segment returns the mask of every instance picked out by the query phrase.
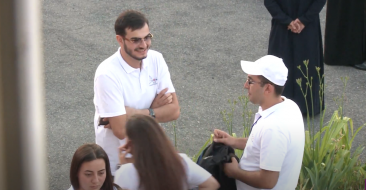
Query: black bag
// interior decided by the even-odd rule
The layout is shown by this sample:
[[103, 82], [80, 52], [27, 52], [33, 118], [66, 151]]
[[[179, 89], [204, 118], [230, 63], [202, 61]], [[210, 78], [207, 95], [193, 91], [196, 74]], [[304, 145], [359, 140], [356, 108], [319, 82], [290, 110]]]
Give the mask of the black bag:
[[199, 165], [210, 173], [211, 173], [214, 178], [219, 182], [220, 186], [219, 190], [236, 190], [236, 184], [235, 179], [231, 178], [228, 177], [224, 172], [224, 164], [227, 163], [231, 163], [231, 158], [234, 156], [239, 163], [239, 160], [235, 153], [234, 149], [232, 147], [225, 145], [221, 143], [217, 143], [213, 142], [213, 143], [207, 146], [198, 158], [197, 163]]

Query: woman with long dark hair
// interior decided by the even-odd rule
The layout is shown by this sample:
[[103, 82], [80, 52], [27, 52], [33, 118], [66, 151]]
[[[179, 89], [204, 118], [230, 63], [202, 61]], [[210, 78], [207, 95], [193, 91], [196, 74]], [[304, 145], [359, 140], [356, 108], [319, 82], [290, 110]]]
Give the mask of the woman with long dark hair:
[[[125, 145], [120, 148], [120, 160], [121, 166], [116, 173], [114, 182], [123, 188], [131, 190], [185, 190], [198, 186], [200, 189], [215, 190], [219, 188], [218, 182], [205, 170], [199, 166], [184, 154], [178, 154], [170, 141], [158, 123], [151, 117], [143, 115], [134, 115], [126, 122], [126, 132], [127, 140]], [[125, 154], [130, 153], [133, 155], [130, 161], [132, 163], [126, 163]]]
[[119, 190], [120, 188], [116, 185], [113, 184], [113, 179], [111, 173], [109, 160], [107, 155], [103, 149], [99, 145], [95, 144], [84, 144], [78, 148], [74, 154], [71, 165], [70, 172], [70, 181], [72, 185], [68, 190]]

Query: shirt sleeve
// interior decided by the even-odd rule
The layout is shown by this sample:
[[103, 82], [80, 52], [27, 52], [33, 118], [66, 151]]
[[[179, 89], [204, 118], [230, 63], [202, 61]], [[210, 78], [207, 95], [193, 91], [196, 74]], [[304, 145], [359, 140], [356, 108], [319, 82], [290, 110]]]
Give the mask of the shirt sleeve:
[[319, 14], [320, 12], [323, 8], [326, 2], [326, 0], [315, 0], [308, 9], [305, 14], [300, 17], [299, 18], [299, 19], [305, 26], [317, 19], [319, 19]]
[[138, 175], [137, 171], [133, 165], [133, 164], [130, 163], [122, 165], [117, 171], [116, 171], [114, 179], [114, 183], [121, 187], [121, 188], [126, 189], [133, 190], [137, 190], [139, 186], [139, 182]]
[[181, 155], [187, 165], [187, 171], [186, 169], [187, 175], [187, 179], [189, 188], [193, 188], [196, 187], [206, 181], [211, 175], [211, 174], [201, 167], [192, 161], [189, 157], [185, 155]]
[[276, 0], [264, 0], [264, 4], [267, 9], [271, 15], [273, 19], [284, 25], [288, 26], [292, 21], [291, 17], [290, 17], [283, 11], [279, 5]]
[[274, 171], [281, 171], [282, 165], [285, 158], [287, 152], [288, 142], [288, 138], [281, 132], [275, 129], [266, 129], [262, 135], [261, 139], [260, 158], [260, 168], [265, 170]]
[[167, 94], [168, 93], [174, 93], [175, 91], [175, 89], [172, 82], [169, 70], [164, 58], [163, 58], [162, 54], [159, 54], [158, 58], [157, 62], [158, 60], [159, 69], [158, 74], [159, 72], [158, 86], [157, 93], [161, 92], [163, 89], [168, 88]]
[[95, 82], [95, 92], [96, 100], [95, 98], [96, 104], [96, 108], [98, 112], [101, 117], [113, 117], [126, 114], [126, 112], [123, 97], [123, 90], [122, 88], [118, 86], [117, 81], [113, 80], [110, 76], [106, 75], [100, 75], [96, 77]]

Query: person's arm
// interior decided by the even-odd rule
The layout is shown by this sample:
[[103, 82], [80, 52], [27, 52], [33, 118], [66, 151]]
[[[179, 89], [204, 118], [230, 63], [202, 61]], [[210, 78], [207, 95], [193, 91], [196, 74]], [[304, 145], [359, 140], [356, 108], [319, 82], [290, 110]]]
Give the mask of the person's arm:
[[298, 18], [301, 22], [303, 24], [306, 26], [308, 24], [312, 22], [316, 19], [318, 18], [320, 12], [323, 8], [326, 2], [326, 0], [314, 0], [313, 2], [308, 9], [304, 15], [303, 15]]
[[217, 190], [220, 186], [216, 179], [214, 177], [210, 176], [207, 180], [200, 184], [198, 187], [199, 190]]
[[260, 161], [260, 171], [246, 171], [241, 169], [236, 159], [232, 158], [232, 162], [225, 164], [224, 170], [227, 175], [243, 182], [247, 184], [256, 188], [268, 189], [272, 189], [277, 183], [278, 179], [287, 151], [288, 138], [285, 134], [278, 130], [270, 128], [272, 129], [266, 129], [261, 136]]
[[248, 138], [235, 138], [231, 136], [227, 133], [221, 130], [217, 129], [215, 129], [214, 132], [214, 142], [222, 143], [226, 145], [230, 146], [235, 149], [245, 150], [243, 149], [245, 149]]
[[176, 93], [171, 93], [172, 97], [172, 102], [163, 106], [153, 109], [155, 114], [156, 120], [161, 123], [172, 121], [178, 119], [180, 115], [180, 110], [179, 103], [177, 98]]
[[289, 26], [293, 19], [286, 14], [281, 8], [278, 4], [276, 0], [264, 0], [264, 4], [267, 9], [271, 15], [273, 19], [286, 26], [286, 27]]
[[[103, 119], [106, 121], [109, 120], [109, 124], [104, 127], [107, 128], [111, 128], [113, 132], [116, 137], [120, 139], [124, 139], [125, 135], [125, 126], [127, 119], [131, 116], [135, 114], [149, 115], [149, 110], [147, 109], [142, 109], [140, 110], [129, 107], [125, 107], [125, 110], [126, 114], [114, 117], [107, 118]], [[159, 93], [154, 100], [152, 106], [156, 109], [168, 104], [172, 104], [172, 97], [173, 97], [171, 93], [166, 93], [168, 89], [166, 88]]]
[[[94, 87], [95, 97], [96, 109], [98, 109], [99, 117], [108, 119], [110, 124], [104, 127], [107, 128], [111, 128], [115, 136], [120, 139], [124, 139], [124, 130], [125, 130], [124, 126], [126, 122], [126, 111], [123, 97], [120, 96], [123, 94], [123, 90], [111, 76], [101, 74], [95, 78]], [[102, 127], [104, 126], [99, 126]]]
[[219, 188], [220, 186], [218, 182], [216, 180], [210, 173], [194, 162], [188, 157], [184, 154], [180, 154], [185, 162], [187, 167], [186, 168], [186, 173], [188, 185], [189, 188], [193, 188], [198, 186], [200, 190], [215, 190]]
[[245, 149], [248, 138], [235, 138], [234, 145], [232, 147], [236, 149], [244, 150]]
[[157, 58], [158, 66], [158, 89], [157, 87], [158, 92], [160, 92], [164, 89], [168, 88], [167, 93], [170, 93], [172, 98], [172, 102], [170, 103], [157, 108], [153, 108], [155, 115], [157, 121], [162, 123], [172, 121], [178, 119], [180, 115], [180, 109], [178, 99], [171, 79], [169, 70], [164, 58], [163, 58], [162, 54], [159, 54]]
[[[154, 108], [153, 109], [153, 110], [155, 114], [155, 119], [158, 121], [156, 122], [162, 123], [172, 121], [178, 119], [178, 118], [180, 114], [180, 109], [176, 94], [175, 93], [171, 93], [172, 99], [171, 103], [168, 103], [160, 107]], [[128, 107], [125, 107], [126, 111], [127, 119], [131, 116], [137, 114], [147, 115], [149, 116], [150, 114], [148, 109], [136, 109]]]
[[233, 161], [235, 165], [232, 166], [235, 168], [227, 168], [227, 165], [225, 165], [225, 171], [227, 170], [232, 171], [228, 173], [226, 172], [227, 175], [236, 179], [246, 184], [256, 188], [263, 189], [270, 189], [274, 188], [277, 183], [279, 177], [279, 173], [278, 171], [274, 171], [264, 170], [262, 169], [258, 171], [247, 171], [240, 169], [238, 164], [235, 158], [232, 158], [232, 163], [228, 163], [233, 165]]
[[117, 138], [121, 140], [125, 138], [125, 131], [126, 117], [126, 113], [125, 115], [115, 116], [117, 117], [112, 117], [108, 118], [110, 127], [109, 125], [108, 129], [109, 127], [113, 132], [113, 133]]

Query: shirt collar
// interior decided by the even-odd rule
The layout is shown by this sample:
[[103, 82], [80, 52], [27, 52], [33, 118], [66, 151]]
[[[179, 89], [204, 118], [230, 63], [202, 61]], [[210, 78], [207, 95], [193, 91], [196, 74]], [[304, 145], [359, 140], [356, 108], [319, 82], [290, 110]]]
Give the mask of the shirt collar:
[[258, 114], [263, 118], [265, 118], [270, 115], [277, 110], [283, 106], [285, 101], [286, 101], [286, 98], [284, 96], [280, 96], [283, 98], [283, 101], [277, 104], [276, 104], [269, 108], [263, 111], [262, 110], [262, 109], [259, 105]]
[[[139, 70], [137, 67], [137, 69], [130, 66], [122, 57], [120, 51], [121, 48], [119, 46], [117, 53], [116, 51], [118, 59], [120, 63], [123, 68], [127, 73], [131, 73], [137, 70]], [[142, 67], [140, 68], [145, 69], [146, 69], [148, 65], [145, 60], [146, 58], [143, 60], [142, 61]]]

